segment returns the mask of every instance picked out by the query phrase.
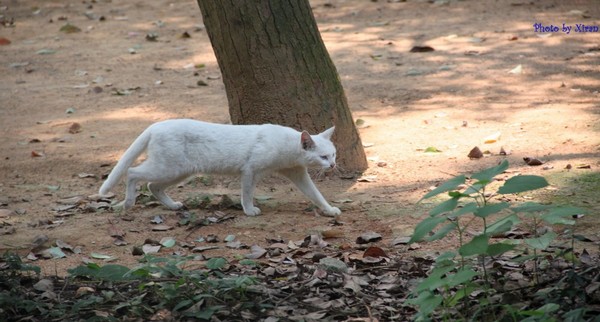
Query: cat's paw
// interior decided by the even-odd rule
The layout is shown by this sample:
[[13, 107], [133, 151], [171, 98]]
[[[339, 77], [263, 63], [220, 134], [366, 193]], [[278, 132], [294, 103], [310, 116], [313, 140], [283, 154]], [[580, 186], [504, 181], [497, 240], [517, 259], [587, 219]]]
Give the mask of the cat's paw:
[[184, 206], [185, 205], [181, 202], [172, 202], [166, 205], [169, 209], [174, 210], [179, 210], [183, 208]]
[[249, 209], [244, 209], [244, 213], [249, 216], [257, 216], [261, 214], [261, 210], [257, 207], [253, 207], [255, 206], [251, 207], [247, 208]]
[[341, 210], [339, 208], [335, 207], [329, 207], [329, 208], [322, 211], [324, 215], [325, 216], [329, 217], [333, 217], [337, 216], [341, 214]]

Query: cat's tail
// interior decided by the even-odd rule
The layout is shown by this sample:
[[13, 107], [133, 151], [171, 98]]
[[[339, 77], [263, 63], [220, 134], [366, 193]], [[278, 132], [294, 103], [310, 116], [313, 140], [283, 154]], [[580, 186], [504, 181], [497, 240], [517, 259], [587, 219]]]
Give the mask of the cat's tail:
[[147, 129], [135, 139], [131, 145], [125, 152], [111, 172], [106, 180], [99, 189], [99, 195], [107, 195], [112, 189], [121, 179], [125, 175], [127, 171], [135, 161], [146, 149], [151, 136], [149, 129]]

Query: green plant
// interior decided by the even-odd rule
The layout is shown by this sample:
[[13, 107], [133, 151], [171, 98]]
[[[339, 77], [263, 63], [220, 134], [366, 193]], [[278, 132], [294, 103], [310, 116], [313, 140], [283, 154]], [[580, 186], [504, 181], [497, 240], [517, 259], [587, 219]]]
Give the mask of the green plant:
[[[498, 165], [474, 174], [467, 181], [467, 176], [463, 175], [456, 176], [425, 195], [421, 201], [447, 192], [449, 198], [435, 206], [417, 226], [409, 243], [421, 241], [435, 241], [446, 237], [452, 232], [456, 232], [458, 239], [458, 248], [456, 252], [449, 252], [438, 257], [430, 274], [414, 290], [415, 296], [407, 303], [419, 306], [419, 312], [414, 318], [424, 320], [436, 312], [445, 318], [461, 312], [455, 313], [460, 303], [476, 290], [480, 290], [484, 297], [480, 302], [480, 310], [493, 301], [489, 297], [494, 293], [490, 287], [490, 278], [485, 259], [495, 257], [512, 250], [521, 254], [522, 260], [533, 260], [537, 271], [538, 252], [546, 249], [558, 236], [551, 230], [541, 233], [539, 229], [542, 224], [559, 224], [574, 225], [572, 216], [586, 211], [575, 207], [565, 207], [528, 202], [518, 205], [512, 204], [503, 196], [539, 189], [547, 186], [548, 182], [543, 177], [530, 175], [517, 175], [505, 181], [497, 188], [494, 178], [508, 169], [508, 163], [505, 159]], [[501, 236], [522, 223], [528, 224], [532, 237], [521, 240], [503, 240], [492, 242], [493, 237]], [[551, 303], [547, 303], [544, 309], [516, 312], [520, 316], [536, 316], [543, 311], [543, 317], [553, 312]], [[467, 232], [468, 228], [471, 235], [473, 230], [479, 230], [471, 238]], [[482, 277], [478, 282], [472, 281], [477, 275]], [[464, 312], [468, 311], [468, 304], [464, 302]]]

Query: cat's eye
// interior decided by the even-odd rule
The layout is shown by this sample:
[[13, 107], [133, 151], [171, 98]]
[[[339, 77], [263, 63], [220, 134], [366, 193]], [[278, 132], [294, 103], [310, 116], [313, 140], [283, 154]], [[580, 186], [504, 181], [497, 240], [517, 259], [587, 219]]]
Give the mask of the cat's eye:
[[320, 156], [320, 158], [324, 160], [328, 160], [328, 157], [326, 156]]

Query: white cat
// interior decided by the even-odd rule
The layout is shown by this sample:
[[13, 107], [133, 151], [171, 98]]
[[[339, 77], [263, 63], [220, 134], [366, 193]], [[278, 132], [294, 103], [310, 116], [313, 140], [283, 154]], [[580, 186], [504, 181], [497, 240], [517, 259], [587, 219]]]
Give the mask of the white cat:
[[[288, 178], [317, 206], [328, 216], [336, 216], [342, 212], [336, 207], [332, 207], [324, 198], [312, 181], [307, 171], [307, 167], [335, 168], [336, 149], [330, 139], [334, 131], [333, 127], [317, 135], [310, 136], [308, 132], [299, 132], [291, 128], [272, 124], [256, 125], [229, 125], [208, 123], [187, 119], [176, 119], [156, 123], [148, 127], [132, 144], [123, 155], [99, 190], [100, 195], [105, 195], [127, 174], [126, 197], [122, 204], [125, 209], [131, 208], [135, 203], [136, 195], [136, 184], [140, 181], [148, 182], [148, 188], [159, 201], [169, 208], [175, 210], [181, 208], [184, 204], [174, 201], [164, 193], [166, 188], [180, 182], [194, 173], [231, 174], [241, 176], [241, 201], [245, 215], [252, 216], [259, 215], [262, 211], [253, 204], [254, 189], [259, 179], [270, 173], [277, 172]], [[136, 167], [131, 167], [134, 162], [145, 150], [147, 155], [146, 161]]]

